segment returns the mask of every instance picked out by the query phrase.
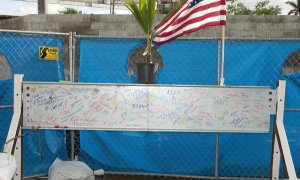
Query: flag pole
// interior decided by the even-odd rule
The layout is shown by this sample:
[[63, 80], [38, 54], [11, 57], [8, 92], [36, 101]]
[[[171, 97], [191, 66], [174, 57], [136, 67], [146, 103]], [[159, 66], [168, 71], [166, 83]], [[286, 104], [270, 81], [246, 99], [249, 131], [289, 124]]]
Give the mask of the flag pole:
[[[223, 25], [222, 28], [221, 32], [222, 40], [221, 38], [222, 43], [221, 61], [220, 78], [219, 83], [220, 86], [225, 86], [224, 81], [224, 58], [225, 42], [225, 25]], [[215, 160], [215, 176], [216, 178], [219, 177], [219, 134], [217, 131], [216, 135], [216, 139]]]
[[222, 28], [222, 34], [221, 32], [222, 36], [222, 45], [221, 60], [221, 68], [220, 73], [221, 71], [220, 76], [220, 85], [222, 86], [226, 85], [224, 83], [225, 78], [224, 80], [224, 58], [225, 42], [225, 25], [223, 25]]

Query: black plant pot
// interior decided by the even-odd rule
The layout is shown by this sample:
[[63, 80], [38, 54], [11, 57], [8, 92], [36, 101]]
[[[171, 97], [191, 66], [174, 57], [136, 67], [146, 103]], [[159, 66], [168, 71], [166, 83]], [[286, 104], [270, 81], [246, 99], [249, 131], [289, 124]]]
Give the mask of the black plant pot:
[[156, 82], [157, 66], [159, 65], [156, 63], [138, 63], [137, 65], [138, 83], [141, 84], [155, 84]]

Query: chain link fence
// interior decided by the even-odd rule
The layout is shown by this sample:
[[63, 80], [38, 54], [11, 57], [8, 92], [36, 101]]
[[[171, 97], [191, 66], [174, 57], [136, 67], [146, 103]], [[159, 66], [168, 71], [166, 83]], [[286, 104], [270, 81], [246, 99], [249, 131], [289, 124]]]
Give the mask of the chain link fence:
[[[150, 149], [156, 149], [156, 156], [151, 156], [152, 152], [146, 152], [152, 159], [164, 165], [158, 170], [131, 168], [135, 165], [127, 163], [133, 161], [138, 157], [143, 158], [140, 151], [132, 153], [129, 149], [125, 149], [128, 158], [126, 162], [116, 149], [100, 149], [95, 151], [101, 154], [87, 153], [89, 144], [98, 144], [90, 137], [98, 137], [100, 146], [108, 147], [109, 142], [101, 132], [85, 132], [81, 150], [81, 159], [92, 167], [105, 169], [110, 172], [120, 172], [126, 174], [147, 173], [177, 175], [221, 177], [230, 178], [234, 177], [243, 178], [269, 178], [270, 168], [272, 140], [272, 128], [269, 134], [234, 134], [228, 133], [208, 134], [204, 137], [195, 137], [199, 140], [208, 144], [206, 145], [190, 141], [190, 134], [186, 134], [186, 138], [176, 138], [176, 133], [171, 135], [159, 134], [167, 140], [160, 143], [167, 144], [175, 140], [173, 148], [164, 148], [163, 153], [149, 143]], [[299, 171], [298, 156], [295, 152], [299, 151], [298, 138], [299, 129], [291, 124], [297, 124], [299, 117], [299, 83], [297, 79], [297, 73], [299, 72], [300, 58], [297, 53], [300, 49], [300, 41], [280, 39], [274, 40], [266, 40], [230, 39], [225, 41], [225, 84], [239, 86], [270, 86], [274, 89], [278, 80], [282, 79], [287, 80], [286, 112], [287, 110], [286, 127], [291, 130], [288, 134], [298, 173]], [[164, 67], [158, 71], [158, 84], [185, 84], [208, 85], [217, 85], [220, 74], [218, 69], [220, 49], [220, 41], [200, 39], [201, 40], [181, 40], [159, 47], [158, 52], [162, 55]], [[145, 43], [139, 39], [113, 39], [78, 36], [80, 43], [80, 58], [80, 65], [78, 71], [80, 82], [128, 83], [136, 83], [136, 76], [129, 76], [128, 71], [131, 54]], [[133, 135], [124, 133], [120, 135], [109, 135], [118, 147], [122, 147], [122, 144], [131, 144], [122, 138]], [[186, 164], [177, 163], [177, 152], [181, 152], [180, 148], [184, 148], [189, 147], [183, 154]], [[131, 149], [139, 149], [140, 145], [130, 145]], [[274, 117], [271, 117], [271, 128], [273, 123]], [[157, 133], [148, 133], [155, 137]], [[143, 165], [143, 159], [138, 160]], [[120, 166], [113, 166], [114, 162]], [[138, 142], [137, 138], [131, 140]], [[197, 162], [191, 160], [192, 156]], [[195, 149], [197, 153], [191, 153]], [[193, 144], [191, 149], [189, 143]], [[91, 157], [102, 157], [97, 159]], [[213, 152], [212, 155], [206, 152]], [[207, 143], [205, 139], [210, 139]]]
[[[279, 39], [269, 40], [246, 40], [237, 39], [235, 40], [226, 40], [225, 45], [225, 85], [250, 86], [271, 86], [274, 90], [278, 80], [286, 80], [287, 84], [286, 91], [286, 98], [285, 105], [286, 111], [284, 120], [295, 165], [296, 171], [300, 172], [299, 156], [296, 152], [300, 151], [299, 142], [299, 128], [298, 128], [300, 113], [299, 114], [300, 90], [299, 82], [300, 62], [300, 56], [298, 56], [300, 48], [300, 40]], [[272, 138], [272, 128], [269, 134], [220, 134], [220, 150], [219, 154], [220, 170], [220, 176], [231, 176], [235, 174], [240, 177], [256, 177], [260, 178], [269, 176], [269, 164], [271, 156]]]
[[[76, 157], [90, 166], [93, 170], [104, 169], [106, 176], [115, 179], [146, 179], [150, 177], [159, 178], [197, 178], [201, 177], [214, 178], [253, 178], [260, 179], [269, 177], [270, 170], [269, 165], [271, 160], [272, 132], [272, 127], [269, 134], [201, 133], [137, 132], [124, 132], [78, 131], [67, 132], [63, 131], [48, 131], [42, 130], [31, 133], [23, 138], [23, 144], [28, 145], [23, 147], [23, 171], [25, 176], [29, 176], [47, 173], [48, 169], [56, 157], [66, 160]], [[9, 32], [0, 32], [0, 51], [6, 58], [12, 69], [12, 74], [23, 73], [26, 81], [51, 81], [68, 80], [82, 82], [121, 83], [137, 83], [137, 75], [130, 75], [130, 69], [135, 65], [130, 65], [131, 58], [136, 58], [133, 62], [144, 57], [139, 55], [134, 55], [135, 51], [146, 43], [141, 39], [123, 39], [82, 36], [73, 36], [72, 41], [70, 39], [71, 34], [62, 35], [52, 34], [40, 34]], [[225, 58], [224, 71], [225, 85], [258, 86], [270, 86], [274, 89], [278, 80], [282, 79], [287, 80], [285, 124], [297, 173], [300, 172], [299, 140], [300, 98], [300, 84], [299, 80], [300, 64], [300, 40], [287, 40], [281, 39], [269, 40], [227, 39], [225, 43]], [[220, 39], [194, 39], [192, 40], [177, 40], [160, 47], [156, 47], [163, 61], [163, 67], [158, 70], [157, 83], [162, 84], [218, 85], [220, 76]], [[52, 69], [36, 65], [31, 59], [38, 61], [37, 46], [59, 46], [64, 54], [60, 58], [64, 61], [55, 61], [56, 65], [60, 62], [65, 63], [62, 70]], [[1, 121], [7, 123], [0, 132], [5, 134], [4, 130], [8, 128], [12, 112], [12, 79], [8, 80], [1, 80], [0, 92], [1, 110]], [[273, 123], [273, 117], [271, 117], [271, 128]], [[5, 111], [6, 115], [2, 116], [2, 111]], [[30, 60], [25, 59], [28, 55]], [[55, 73], [55, 78], [51, 77]]]
[[[119, 173], [121, 179], [133, 175], [143, 175], [148, 174], [160, 176], [163, 175], [184, 176], [214, 176], [215, 172], [215, 146], [216, 142], [214, 133], [167, 133], [145, 132], [111, 132], [89, 131], [80, 131], [80, 145], [79, 159], [85, 162], [94, 170], [100, 169], [104, 169], [106, 175], [110, 174], [115, 178]], [[140, 51], [146, 42], [141, 39], [133, 39], [121, 38], [117, 39], [86, 36], [75, 36], [76, 41], [75, 70], [75, 80], [81, 82], [114, 83], [137, 83], [137, 79], [136, 75], [130, 75], [131, 68], [134, 68], [136, 62], [143, 61], [145, 57], [139, 51], [135, 56], [136, 50]], [[167, 47], [156, 47], [157, 53], [163, 58], [162, 67], [158, 71], [157, 83], [164, 84], [198, 84], [217, 85], [218, 81], [218, 40], [183, 40], [180, 42], [183, 46], [179, 50], [178, 46], [170, 45]], [[201, 51], [206, 52], [205, 48], [210, 48], [213, 53], [204, 53], [200, 56], [197, 56], [197, 51]], [[208, 63], [198, 60], [201, 59], [212, 60]], [[167, 62], [164, 55], [169, 57]], [[99, 147], [94, 145], [99, 143]], [[121, 174], [127, 174], [123, 177]], [[75, 143], [75, 147], [79, 145]]]
[[[70, 44], [71, 36], [67, 33], [51, 33], [15, 31], [5, 30], [0, 30], [0, 111], [0, 149], [2, 150], [5, 142], [13, 113], [13, 74], [24, 74], [25, 81], [52, 81], [56, 82], [70, 79]], [[40, 173], [45, 173], [45, 169], [53, 162], [49, 160], [52, 154], [60, 154], [50, 149], [50, 151], [44, 151], [51, 146], [49, 146], [43, 141], [41, 141], [39, 137], [46, 137], [49, 142], [48, 134], [52, 131], [41, 131], [40, 133], [34, 132], [24, 137], [23, 162], [23, 171], [25, 176]], [[49, 58], [55, 60], [46, 60], [48, 59], [49, 51], [41, 52], [47, 48], [57, 48], [58, 52], [55, 58]], [[43, 163], [39, 163], [36, 159], [44, 159]], [[47, 53], [46, 57], [43, 57], [43, 53]], [[57, 144], [53, 139], [53, 144]], [[47, 159], [49, 163], [44, 163]], [[61, 152], [66, 150], [60, 149]], [[57, 137], [63, 137], [61, 135]], [[26, 135], [26, 130], [24, 132]]]

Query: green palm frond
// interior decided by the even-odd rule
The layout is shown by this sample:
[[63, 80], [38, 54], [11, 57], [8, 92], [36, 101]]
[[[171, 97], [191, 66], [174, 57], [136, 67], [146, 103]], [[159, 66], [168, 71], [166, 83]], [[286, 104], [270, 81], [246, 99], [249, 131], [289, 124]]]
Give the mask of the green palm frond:
[[126, 7], [130, 10], [137, 21], [140, 25], [143, 31], [146, 33], [147, 31], [146, 27], [145, 22], [139, 8], [135, 3], [133, 0], [124, 0], [125, 4]]
[[289, 11], [288, 15], [294, 14], [295, 15], [299, 15], [300, 13], [300, 0], [295, 1], [297, 2], [291, 1], [287, 1], [286, 4], [291, 6], [293, 9], [290, 11]]
[[155, 0], [150, 0], [149, 3], [150, 3], [148, 7], [149, 7], [149, 14], [148, 12], [149, 17], [148, 18], [150, 27], [152, 30], [152, 26], [153, 26], [155, 22], [155, 18], [156, 14], [154, 13], [156, 13], [157, 1]]
[[126, 7], [130, 10], [137, 21], [140, 25], [145, 34], [147, 41], [147, 52], [149, 61], [151, 62], [151, 50], [152, 42], [155, 36], [155, 35], [152, 31], [155, 20], [156, 12], [157, 0], [139, 0], [139, 4], [138, 5], [133, 1], [135, 0], [124, 0], [125, 4]]
[[297, 4], [296, 3], [291, 1], [287, 1], [286, 4], [292, 6], [293, 8], [297, 8]]
[[124, 0], [125, 4], [125, 5], [132, 13], [137, 21], [140, 25], [145, 34], [149, 34], [155, 21], [156, 2], [156, 0], [139, 0], [139, 4], [138, 5], [133, 1], [135, 0]]
[[146, 31], [145, 33], [147, 34], [149, 29], [149, 24], [147, 20], [147, 15], [148, 11], [147, 6], [147, 0], [139, 0], [139, 10], [141, 14], [144, 24]]

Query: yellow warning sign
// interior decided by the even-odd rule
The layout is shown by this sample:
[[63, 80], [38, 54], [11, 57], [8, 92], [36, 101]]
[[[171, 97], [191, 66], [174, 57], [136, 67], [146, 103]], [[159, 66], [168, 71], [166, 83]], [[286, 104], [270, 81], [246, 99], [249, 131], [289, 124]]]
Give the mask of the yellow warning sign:
[[59, 52], [58, 47], [52, 47], [40, 46], [39, 49], [39, 58], [45, 60], [58, 60], [59, 58]]

